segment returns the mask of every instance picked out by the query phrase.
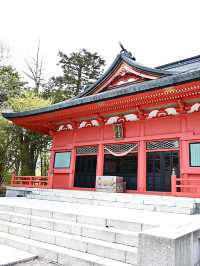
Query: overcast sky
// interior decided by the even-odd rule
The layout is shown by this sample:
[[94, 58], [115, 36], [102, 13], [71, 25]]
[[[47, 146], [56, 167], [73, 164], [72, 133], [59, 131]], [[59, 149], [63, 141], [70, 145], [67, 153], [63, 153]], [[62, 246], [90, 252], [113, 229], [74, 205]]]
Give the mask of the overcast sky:
[[25, 70], [24, 57], [28, 59], [30, 56], [35, 54], [39, 38], [41, 42], [41, 49], [45, 62], [46, 78], [59, 73], [59, 68], [56, 64], [58, 60], [57, 54], [58, 50], [68, 53], [75, 51], [81, 48], [85, 48], [93, 52], [97, 52], [106, 59], [107, 65], [111, 64], [114, 59], [120, 50], [118, 43], [119, 39], [129, 51], [130, 50], [136, 58], [138, 62], [148, 66], [155, 66], [173, 61], [200, 54], [200, 0], [0, 0], [0, 40], [9, 45], [11, 52], [11, 61], [18, 70]]

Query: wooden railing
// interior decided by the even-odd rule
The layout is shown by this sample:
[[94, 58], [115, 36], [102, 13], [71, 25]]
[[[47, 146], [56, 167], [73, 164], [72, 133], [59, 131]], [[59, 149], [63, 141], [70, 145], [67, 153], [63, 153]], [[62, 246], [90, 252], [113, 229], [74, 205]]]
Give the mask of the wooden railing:
[[48, 176], [16, 176], [14, 173], [12, 176], [11, 182], [11, 186], [18, 187], [36, 188], [52, 188], [52, 177]]
[[195, 197], [200, 197], [200, 174], [196, 174], [192, 173], [192, 174], [183, 175], [183, 176], [179, 178], [174, 175], [173, 174], [171, 178], [172, 188], [172, 195], [175, 196]]
[[[171, 177], [171, 192], [172, 196], [194, 197], [200, 197], [200, 174], [199, 174], [191, 173], [193, 174], [182, 175], [181, 177], [177, 177], [174, 173]], [[11, 186], [17, 187], [36, 188], [52, 188], [52, 176], [17, 176], [13, 173], [11, 182]]]

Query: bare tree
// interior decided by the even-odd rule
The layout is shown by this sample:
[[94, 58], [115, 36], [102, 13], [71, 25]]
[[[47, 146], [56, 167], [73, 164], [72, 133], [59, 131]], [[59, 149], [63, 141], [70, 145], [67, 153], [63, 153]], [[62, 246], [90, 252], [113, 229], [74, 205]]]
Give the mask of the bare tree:
[[43, 79], [43, 59], [40, 53], [40, 40], [38, 43], [36, 55], [35, 57], [31, 57], [31, 61], [30, 59], [29, 61], [25, 59], [25, 61], [27, 68], [28, 71], [26, 73], [24, 70], [25, 75], [30, 79], [33, 81], [34, 85], [34, 91], [37, 95], [39, 92], [39, 90], [41, 86]]
[[[39, 96], [40, 90], [44, 84], [43, 71], [44, 67], [43, 66], [43, 57], [41, 56], [40, 47], [40, 42], [39, 40], [37, 47], [36, 55], [35, 56], [30, 58], [29, 60], [25, 59], [25, 62], [27, 67], [27, 71], [24, 71], [24, 73], [33, 83], [32, 89], [37, 96], [38, 94]], [[48, 137], [40, 137], [36, 135], [35, 136], [37, 141], [38, 141], [37, 145], [34, 144], [33, 146], [34, 150], [36, 145], [37, 147], [38, 145], [37, 152], [38, 152], [35, 157], [37, 159], [34, 161], [34, 165], [32, 165], [34, 170], [33, 172], [35, 172], [35, 170], [38, 165], [38, 161], [40, 161], [41, 174], [46, 176], [48, 167], [47, 164], [47, 159], [49, 144], [50, 141]], [[25, 158], [25, 160], [27, 156], [26, 154]]]

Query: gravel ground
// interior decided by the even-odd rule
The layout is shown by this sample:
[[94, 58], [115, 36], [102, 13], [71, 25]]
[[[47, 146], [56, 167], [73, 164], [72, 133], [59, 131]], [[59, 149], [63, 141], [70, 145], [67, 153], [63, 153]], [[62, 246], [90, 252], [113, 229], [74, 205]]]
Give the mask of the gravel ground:
[[17, 266], [60, 266], [62, 265], [52, 262], [39, 258], [38, 258], [36, 259], [35, 259], [31, 261], [14, 264]]

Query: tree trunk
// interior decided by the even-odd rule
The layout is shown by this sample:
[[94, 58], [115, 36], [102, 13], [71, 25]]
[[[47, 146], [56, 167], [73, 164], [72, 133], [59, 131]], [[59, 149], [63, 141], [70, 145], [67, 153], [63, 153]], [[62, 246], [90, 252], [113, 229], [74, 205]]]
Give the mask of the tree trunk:
[[30, 153], [26, 150], [24, 148], [21, 154], [21, 175], [24, 176], [34, 176], [35, 174], [35, 170], [33, 166], [32, 159], [30, 156]]
[[34, 161], [34, 154], [30, 148], [30, 144], [28, 140], [27, 141], [26, 136], [23, 137], [25, 138], [21, 138], [22, 141], [20, 145], [20, 151], [21, 171], [21, 175], [24, 176], [34, 176], [35, 174], [35, 169], [36, 167]]
[[3, 177], [4, 169], [3, 165], [1, 166], [0, 164], [0, 187], [3, 181]]

